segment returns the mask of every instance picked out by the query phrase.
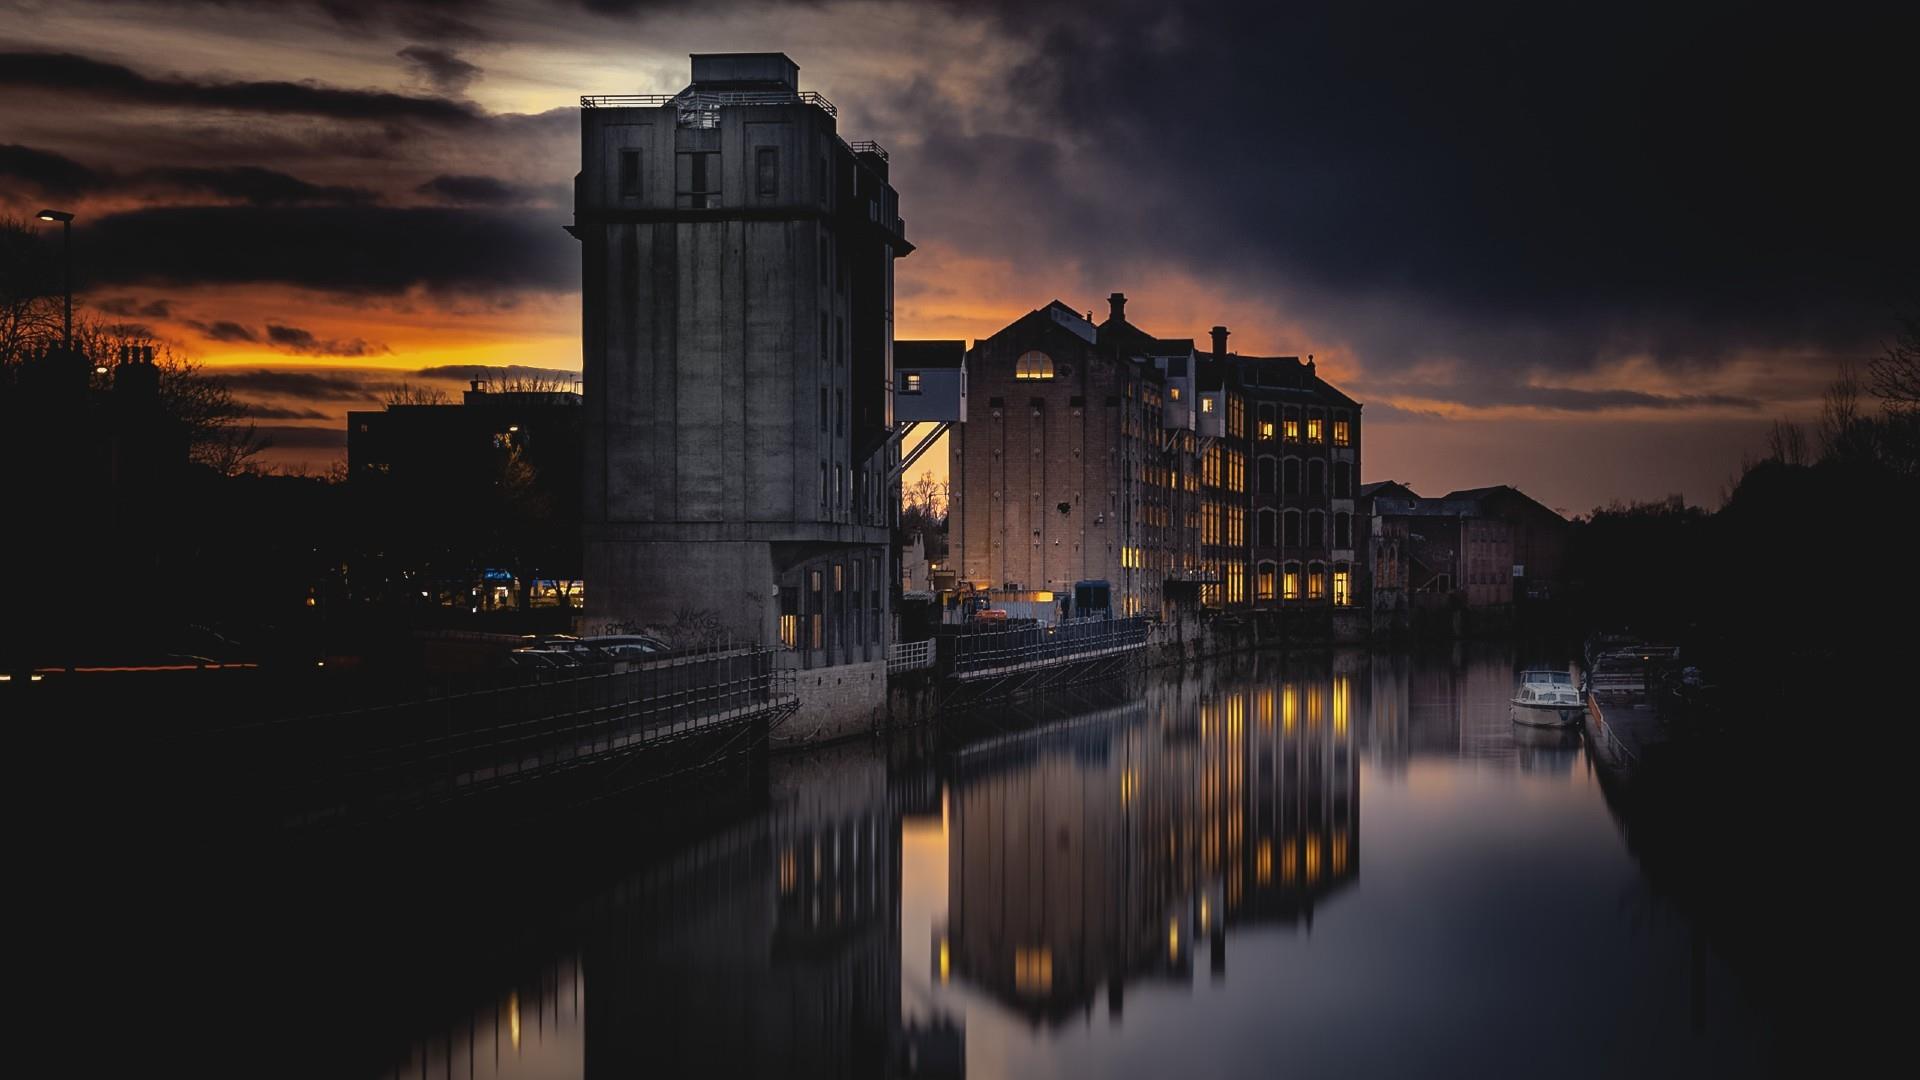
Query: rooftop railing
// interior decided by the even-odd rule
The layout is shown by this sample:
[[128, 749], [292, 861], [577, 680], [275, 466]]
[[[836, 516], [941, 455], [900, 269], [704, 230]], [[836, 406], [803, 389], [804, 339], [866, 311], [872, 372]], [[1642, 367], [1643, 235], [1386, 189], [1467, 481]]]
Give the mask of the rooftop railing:
[[581, 108], [640, 108], [678, 105], [684, 108], [698, 106], [702, 107], [807, 104], [820, 108], [828, 114], [837, 116], [837, 109], [829, 100], [815, 92], [761, 91], [699, 91], [676, 94], [606, 95], [583, 95], [580, 99]]

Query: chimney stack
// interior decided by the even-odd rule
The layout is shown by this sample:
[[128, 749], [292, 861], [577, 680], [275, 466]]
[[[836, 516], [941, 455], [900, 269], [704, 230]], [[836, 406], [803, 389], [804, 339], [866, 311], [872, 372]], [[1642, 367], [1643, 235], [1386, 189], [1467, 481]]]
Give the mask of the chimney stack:
[[1125, 294], [1117, 291], [1109, 295], [1110, 319], [1114, 321], [1124, 321], [1124, 310], [1126, 299]]
[[1217, 325], [1211, 328], [1213, 356], [1217, 360], [1225, 360], [1227, 356], [1227, 341], [1230, 332], [1226, 326]]

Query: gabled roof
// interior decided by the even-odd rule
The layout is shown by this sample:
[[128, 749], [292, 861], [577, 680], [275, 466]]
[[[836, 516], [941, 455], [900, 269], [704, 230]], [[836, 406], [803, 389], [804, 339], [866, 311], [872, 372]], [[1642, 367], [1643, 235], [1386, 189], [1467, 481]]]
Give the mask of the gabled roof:
[[896, 340], [894, 344], [894, 365], [896, 369], [907, 369], [918, 370], [948, 368], [958, 368], [963, 364], [967, 346], [964, 340], [929, 339], [925, 340]]
[[1416, 492], [1403, 483], [1391, 480], [1362, 483], [1359, 487], [1360, 496], [1366, 498], [1383, 495], [1407, 498], [1419, 498]]

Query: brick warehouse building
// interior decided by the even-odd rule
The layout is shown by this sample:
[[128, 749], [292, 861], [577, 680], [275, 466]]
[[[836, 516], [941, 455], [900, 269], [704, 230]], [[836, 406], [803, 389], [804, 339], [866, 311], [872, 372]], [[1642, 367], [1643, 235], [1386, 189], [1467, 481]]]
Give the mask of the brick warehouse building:
[[1215, 327], [1210, 350], [1197, 349], [1192, 339], [1156, 338], [1125, 319], [1125, 295], [1115, 293], [1107, 320], [1097, 325], [1057, 300], [975, 344], [965, 358], [972, 413], [950, 434], [950, 556], [961, 580], [982, 591], [1067, 593], [1078, 580], [1108, 580], [1118, 613], [1166, 614], [1169, 603], [1189, 594], [1211, 609], [1253, 611], [1364, 610], [1366, 529], [1355, 518], [1361, 432], [1360, 405], [1319, 377], [1311, 358], [1242, 356], [1226, 351], [1227, 328]]

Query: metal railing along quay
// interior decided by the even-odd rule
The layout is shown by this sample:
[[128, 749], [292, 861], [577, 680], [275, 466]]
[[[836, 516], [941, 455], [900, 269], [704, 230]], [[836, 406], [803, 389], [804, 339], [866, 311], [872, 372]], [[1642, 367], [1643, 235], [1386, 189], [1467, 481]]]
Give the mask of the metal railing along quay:
[[1117, 619], [1095, 618], [1068, 620], [1051, 626], [1039, 625], [989, 630], [971, 627], [940, 636], [940, 665], [947, 674], [962, 680], [995, 677], [1030, 670], [1064, 665], [1142, 649], [1148, 642], [1152, 622], [1144, 616]]

